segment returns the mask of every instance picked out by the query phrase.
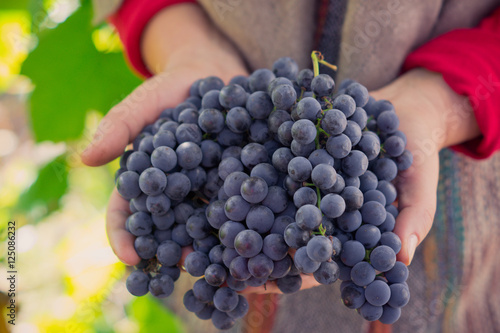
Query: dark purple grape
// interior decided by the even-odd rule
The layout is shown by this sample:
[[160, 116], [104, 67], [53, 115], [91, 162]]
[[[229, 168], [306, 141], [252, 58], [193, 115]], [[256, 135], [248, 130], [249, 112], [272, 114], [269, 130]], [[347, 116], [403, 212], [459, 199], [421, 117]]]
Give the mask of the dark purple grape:
[[149, 283], [149, 292], [154, 296], [160, 298], [165, 298], [171, 295], [174, 289], [174, 282], [172, 278], [168, 275], [158, 274], [152, 278]]
[[227, 109], [230, 109], [234, 107], [240, 106], [244, 106], [246, 102], [247, 98], [247, 94], [244, 88], [237, 84], [229, 84], [221, 89], [219, 96], [219, 101], [222, 106]]
[[277, 279], [277, 285], [280, 291], [285, 294], [290, 294], [299, 291], [302, 285], [302, 279], [300, 275], [295, 276], [291, 276], [289, 275], [282, 278]]
[[311, 82], [311, 89], [317, 97], [330, 96], [332, 93], [334, 89], [335, 85], [334, 81], [329, 75], [325, 74], [320, 74], [316, 76], [315, 76]]
[[137, 296], [142, 296], [148, 293], [150, 279], [149, 275], [140, 270], [134, 270], [128, 277], [126, 281], [126, 287], [130, 294]]
[[237, 234], [234, 242], [234, 246], [239, 255], [246, 258], [250, 258], [258, 254], [261, 250], [263, 245], [263, 241], [261, 236], [256, 231], [252, 230], [244, 230]]
[[137, 197], [141, 194], [141, 190], [139, 184], [139, 180], [140, 178], [138, 173], [131, 171], [126, 171], [118, 176], [116, 183], [117, 191], [124, 199], [129, 200]]

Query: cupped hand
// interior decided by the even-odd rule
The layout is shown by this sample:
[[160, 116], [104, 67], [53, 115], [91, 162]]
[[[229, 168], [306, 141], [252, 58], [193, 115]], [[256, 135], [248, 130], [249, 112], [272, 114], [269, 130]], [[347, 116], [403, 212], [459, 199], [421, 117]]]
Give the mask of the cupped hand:
[[[198, 5], [190, 3], [167, 7], [160, 11], [152, 18], [143, 32], [140, 47], [145, 64], [154, 75], [138, 87], [122, 101], [112, 108], [99, 124], [93, 140], [82, 154], [82, 161], [89, 166], [97, 166], [107, 163], [121, 155], [126, 148], [147, 124], [153, 123], [164, 109], [174, 107], [188, 97], [189, 88], [195, 80], [214, 75], [220, 77], [226, 84], [233, 76], [247, 74], [244, 63], [234, 46], [226, 39], [210, 21]], [[107, 211], [106, 228], [111, 247], [121, 261], [129, 265], [138, 264], [140, 260], [134, 248], [134, 237], [125, 230], [125, 222], [130, 213], [128, 202], [121, 197], [115, 189], [111, 195]], [[186, 254], [190, 249], [184, 249]]]
[[[421, 243], [431, 229], [436, 209], [437, 189], [439, 174], [439, 152], [442, 148], [474, 138], [479, 132], [470, 108], [465, 97], [458, 95], [450, 89], [439, 74], [430, 72], [423, 69], [415, 69], [402, 76], [390, 84], [376, 91], [369, 93], [377, 100], [384, 99], [392, 102], [400, 120], [400, 125], [399, 129], [405, 133], [407, 138], [407, 149], [412, 152], [414, 159], [412, 166], [408, 169], [399, 173], [395, 181], [398, 192], [398, 208], [400, 212], [396, 220], [395, 233], [402, 239], [402, 248], [396, 258], [409, 266], [411, 262], [417, 246]], [[270, 281], [264, 286], [246, 288], [242, 293], [246, 294], [255, 293], [281, 293], [275, 282]], [[311, 274], [301, 274], [302, 280], [301, 290], [311, 288], [320, 285]], [[455, 112], [461, 112], [465, 115], [469, 114], [466, 123], [457, 122]], [[461, 106], [462, 110], [457, 110], [457, 105]], [[460, 137], [453, 133], [461, 133]]]
[[[442, 141], [432, 140], [433, 132], [440, 130], [441, 126], [439, 119], [436, 119], [435, 105], [436, 101], [432, 100], [422, 86], [426, 84], [426, 79], [418, 73], [410, 73], [398, 79], [395, 83], [372, 93], [373, 98], [390, 100], [393, 104], [400, 120], [400, 130], [407, 136], [407, 148], [414, 156], [414, 162], [410, 168], [399, 173], [395, 182], [398, 192], [398, 208], [400, 212], [396, 220], [395, 232], [402, 241], [402, 248], [396, 258], [408, 265], [412, 260], [416, 247], [426, 236], [432, 225], [436, 208], [436, 195], [439, 172], [439, 160], [438, 153], [443, 143]], [[421, 146], [425, 141], [427, 151], [422, 151]]]
[[[183, 101], [188, 95], [190, 86], [195, 80], [212, 75], [218, 76], [227, 83], [232, 76], [246, 73], [243, 67], [227, 65], [222, 57], [213, 59], [206, 57], [201, 61], [196, 61], [191, 58], [186, 58], [186, 64], [173, 68], [169, 68], [147, 80], [122, 101], [112, 108], [99, 124], [93, 140], [82, 154], [82, 161], [89, 166], [96, 166], [104, 164], [120, 156], [126, 148], [147, 124], [153, 123], [165, 108], [174, 107]], [[125, 230], [125, 221], [130, 214], [129, 203], [120, 196], [115, 188], [111, 195], [107, 210], [106, 225], [107, 234], [111, 247], [120, 260], [128, 265], [137, 265], [140, 260], [134, 248], [133, 242], [135, 237]]]
[[412, 261], [416, 248], [428, 234], [432, 226], [436, 210], [439, 173], [439, 152], [442, 148], [461, 143], [474, 138], [479, 135], [479, 130], [467, 97], [458, 95], [449, 87], [440, 74], [421, 69], [414, 69], [399, 78], [391, 84], [379, 90], [372, 92], [372, 96], [376, 99], [385, 99], [392, 102], [400, 120], [400, 130], [407, 135], [407, 149], [415, 156], [412, 166], [408, 169], [399, 173], [395, 181], [398, 192], [398, 208], [400, 212], [397, 218], [394, 231], [400, 238], [402, 242], [402, 248], [396, 258], [409, 266]]

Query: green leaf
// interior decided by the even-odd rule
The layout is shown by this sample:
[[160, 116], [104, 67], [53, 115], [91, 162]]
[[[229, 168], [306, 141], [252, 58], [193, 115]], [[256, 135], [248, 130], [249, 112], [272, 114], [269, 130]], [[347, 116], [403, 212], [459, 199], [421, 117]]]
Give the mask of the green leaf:
[[29, 0], [2, 0], [0, 3], [0, 10], [9, 10], [13, 9], [18, 10], [20, 9], [25, 10], [28, 8], [31, 1]]
[[68, 185], [67, 177], [68, 175], [68, 167], [64, 155], [61, 155], [54, 160], [43, 167], [39, 172], [38, 177], [34, 183], [20, 196], [16, 210], [20, 210], [26, 212], [41, 212], [36, 216], [35, 220], [47, 215], [59, 208], [59, 200], [66, 192]]
[[151, 296], [147, 295], [148, 296], [139, 297], [135, 298], [131, 303], [129, 308], [130, 314], [137, 322], [140, 328], [139, 332], [160, 332], [179, 333], [184, 331], [179, 320], [162, 304]]
[[123, 98], [136, 86], [140, 84], [140, 80], [132, 75], [120, 53], [101, 53], [97, 51], [92, 41], [91, 36], [93, 29], [90, 25], [91, 17], [91, 9], [88, 1], [84, 1], [81, 8], [54, 29], [46, 29], [40, 33], [38, 46], [28, 57], [22, 68], [21, 73], [30, 77], [36, 87], [31, 97], [31, 124], [37, 141], [50, 140], [55, 142], [75, 139], [81, 136], [84, 126], [85, 113], [92, 108], [104, 114], [115, 104]]

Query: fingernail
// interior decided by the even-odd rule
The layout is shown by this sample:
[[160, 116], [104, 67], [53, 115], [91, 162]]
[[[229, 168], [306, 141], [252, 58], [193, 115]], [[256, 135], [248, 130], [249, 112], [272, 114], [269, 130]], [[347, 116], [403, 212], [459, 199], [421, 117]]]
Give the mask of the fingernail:
[[410, 264], [412, 260], [417, 246], [418, 241], [418, 237], [414, 234], [412, 234], [408, 239], [408, 254], [409, 262]]

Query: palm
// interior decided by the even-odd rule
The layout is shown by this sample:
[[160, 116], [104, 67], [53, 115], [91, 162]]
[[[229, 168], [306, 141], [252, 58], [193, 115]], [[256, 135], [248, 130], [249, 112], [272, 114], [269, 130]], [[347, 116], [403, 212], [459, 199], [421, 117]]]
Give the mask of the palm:
[[[217, 75], [227, 81], [232, 76], [239, 73], [229, 73], [222, 70], [214, 73], [214, 68], [223, 68], [219, 66], [212, 66], [204, 65], [185, 67], [164, 72], [153, 77], [146, 81], [116, 106], [112, 108], [100, 124], [94, 139], [82, 156], [84, 163], [91, 166], [101, 165], [110, 161], [121, 155], [126, 147], [140, 132], [144, 126], [155, 121], [164, 108], [174, 107], [185, 99], [188, 95], [190, 85], [197, 79], [211, 75]], [[125, 221], [130, 214], [129, 203], [121, 197], [115, 189], [110, 198], [107, 211], [106, 224], [107, 234], [112, 248], [120, 260], [128, 265], [137, 265], [140, 260], [133, 246], [134, 238], [125, 228]]]

